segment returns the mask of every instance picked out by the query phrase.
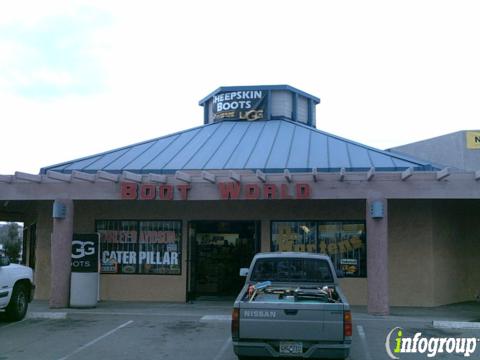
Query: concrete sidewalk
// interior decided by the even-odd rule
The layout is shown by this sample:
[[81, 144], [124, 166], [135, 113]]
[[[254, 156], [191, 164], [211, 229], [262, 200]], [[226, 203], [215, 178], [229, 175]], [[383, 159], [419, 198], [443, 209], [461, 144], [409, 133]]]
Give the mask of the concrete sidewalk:
[[[440, 320], [449, 321], [457, 321], [480, 322], [480, 302], [466, 302], [441, 306], [435, 307], [390, 307], [390, 314], [386, 317], [397, 318], [412, 318], [436, 321]], [[370, 316], [375, 316], [368, 314], [366, 306], [352, 306], [352, 310], [353, 314], [360, 314]]]
[[30, 304], [27, 316], [31, 318], [48, 318], [52, 319], [59, 318], [65, 318], [70, 314], [91, 314], [114, 315], [149, 316], [179, 316], [177, 315], [196, 317], [201, 317], [207, 315], [220, 315], [229, 316], [231, 313], [233, 301], [197, 301], [190, 303], [147, 302], [102, 301], [98, 303], [96, 307], [92, 308], [59, 308], [51, 309], [48, 305], [48, 301], [39, 300], [35, 300]]
[[[59, 313], [65, 314], [72, 313], [93, 313], [119, 315], [124, 314], [165, 316], [179, 314], [195, 316], [216, 315], [229, 315], [231, 312], [233, 301], [194, 301], [190, 303], [141, 302], [107, 301], [102, 301], [98, 303], [97, 307], [93, 308], [80, 309], [76, 308], [52, 309], [48, 308], [48, 301], [34, 300], [29, 307], [29, 313], [45, 315]], [[353, 318], [368, 318], [373, 319], [377, 318], [388, 319], [416, 319], [426, 321], [480, 322], [480, 302], [468, 302], [429, 308], [417, 307], [392, 307], [389, 316], [377, 316], [368, 314], [366, 306], [352, 306]]]

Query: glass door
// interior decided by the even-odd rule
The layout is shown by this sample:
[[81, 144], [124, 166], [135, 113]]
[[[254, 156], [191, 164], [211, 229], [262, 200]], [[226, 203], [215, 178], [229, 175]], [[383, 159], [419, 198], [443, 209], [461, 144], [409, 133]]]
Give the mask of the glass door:
[[236, 221], [232, 222], [220, 221], [194, 221], [189, 224], [190, 249], [189, 298], [195, 298], [200, 296], [213, 297], [235, 296], [243, 285], [245, 279], [239, 276], [239, 268], [248, 267], [254, 255], [259, 249], [259, 223], [252, 221]]

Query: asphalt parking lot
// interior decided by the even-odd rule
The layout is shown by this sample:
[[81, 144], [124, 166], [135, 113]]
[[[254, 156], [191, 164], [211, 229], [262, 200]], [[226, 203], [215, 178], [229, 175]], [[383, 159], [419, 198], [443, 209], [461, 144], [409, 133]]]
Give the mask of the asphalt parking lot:
[[[15, 323], [8, 323], [0, 317], [0, 360], [13, 359], [90, 359], [166, 359], [235, 360], [230, 339], [230, 302], [202, 302], [190, 304], [132, 303], [101, 302], [96, 309], [71, 309], [49, 310], [45, 302], [33, 302], [30, 307], [28, 316], [25, 320]], [[392, 309], [392, 315], [385, 317], [377, 317], [366, 314], [365, 308], [353, 308], [354, 334], [350, 360], [378, 360], [388, 359], [385, 344], [386, 335], [396, 327], [401, 327], [405, 335], [420, 332], [425, 336], [431, 337], [480, 338], [480, 329], [452, 329], [436, 328], [432, 326], [434, 320], [463, 321], [471, 321], [480, 318], [480, 304], [463, 307], [452, 307], [433, 309]], [[445, 353], [436, 355], [435, 359], [456, 359], [465, 358], [463, 354]], [[428, 359], [427, 354], [400, 354], [400, 359]], [[476, 351], [470, 355], [469, 359], [480, 359], [480, 342]]]

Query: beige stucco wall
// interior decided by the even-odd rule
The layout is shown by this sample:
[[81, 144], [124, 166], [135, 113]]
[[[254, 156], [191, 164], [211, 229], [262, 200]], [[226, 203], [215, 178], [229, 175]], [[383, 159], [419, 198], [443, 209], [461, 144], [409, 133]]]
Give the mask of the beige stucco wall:
[[432, 210], [431, 201], [425, 200], [389, 200], [389, 258], [390, 306], [433, 306], [433, 285], [432, 232]]
[[368, 283], [367, 278], [343, 278], [339, 280], [341, 288], [343, 291], [351, 306], [352, 305], [367, 305], [367, 287]]
[[480, 262], [480, 227], [479, 223], [480, 211], [479, 201], [435, 201], [433, 206], [434, 220], [433, 235], [434, 289], [434, 303], [438, 305], [472, 300], [480, 293], [480, 272], [477, 267]]
[[[96, 219], [133, 219], [182, 220], [183, 224], [182, 275], [101, 275], [101, 300], [185, 301], [186, 297], [188, 266], [187, 268], [188, 221], [195, 220], [257, 220], [261, 222], [261, 251], [270, 251], [270, 220], [364, 220], [365, 208], [364, 202], [359, 200], [297, 201], [209, 201], [187, 202], [177, 201], [173, 202], [111, 201], [89, 201], [75, 202], [75, 211], [74, 232], [94, 232]], [[50, 240], [51, 226], [43, 227], [39, 221], [37, 244], [37, 259], [41, 259], [41, 267], [38, 271], [37, 292], [37, 299], [47, 299], [49, 295], [50, 279], [49, 275], [50, 265]], [[345, 279], [345, 290], [352, 304], [366, 303], [366, 279]], [[51, 209], [42, 213], [43, 218], [51, 220]]]
[[[466, 294], [468, 300], [471, 300], [473, 296], [476, 300], [480, 300], [480, 272], [479, 268], [480, 260], [480, 201], [469, 201], [464, 229], [465, 229], [465, 248], [462, 252], [462, 256], [467, 262], [467, 271], [468, 275], [467, 288], [468, 290]], [[465, 214], [465, 208], [462, 207], [464, 212]]]
[[476, 200], [389, 200], [389, 250], [390, 304], [394, 306], [435, 306], [473, 300], [480, 294], [480, 272], [477, 267], [480, 260], [480, 201]]
[[[480, 201], [390, 200], [388, 205], [390, 304], [394, 306], [431, 306], [471, 299], [480, 292], [480, 272], [477, 267], [480, 260], [479, 236], [480, 232]], [[178, 276], [152, 275], [101, 275], [101, 299], [108, 300], [185, 301], [186, 297], [188, 270], [187, 264], [188, 220], [258, 220], [261, 225], [261, 251], [270, 251], [270, 220], [365, 220], [365, 202], [360, 200], [296, 201], [278, 201], [205, 201], [191, 202], [93, 201], [75, 202], [75, 232], [91, 232], [95, 230], [95, 219], [147, 219], [167, 220], [178, 219], [183, 221], [182, 274]], [[36, 299], [48, 299], [50, 288], [50, 238], [52, 229], [51, 203], [42, 203], [38, 210], [37, 221], [36, 275], [37, 284]], [[352, 305], [365, 305], [367, 301], [367, 279], [341, 279], [341, 285]]]

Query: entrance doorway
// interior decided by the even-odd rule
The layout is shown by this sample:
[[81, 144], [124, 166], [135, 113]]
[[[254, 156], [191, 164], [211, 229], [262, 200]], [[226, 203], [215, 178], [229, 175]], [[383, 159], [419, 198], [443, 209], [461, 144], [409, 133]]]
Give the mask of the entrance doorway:
[[248, 267], [253, 257], [260, 249], [259, 223], [254, 221], [194, 221], [189, 223], [189, 265], [189, 299], [201, 297], [231, 297], [237, 295], [243, 285], [245, 279], [239, 276], [239, 268]]

